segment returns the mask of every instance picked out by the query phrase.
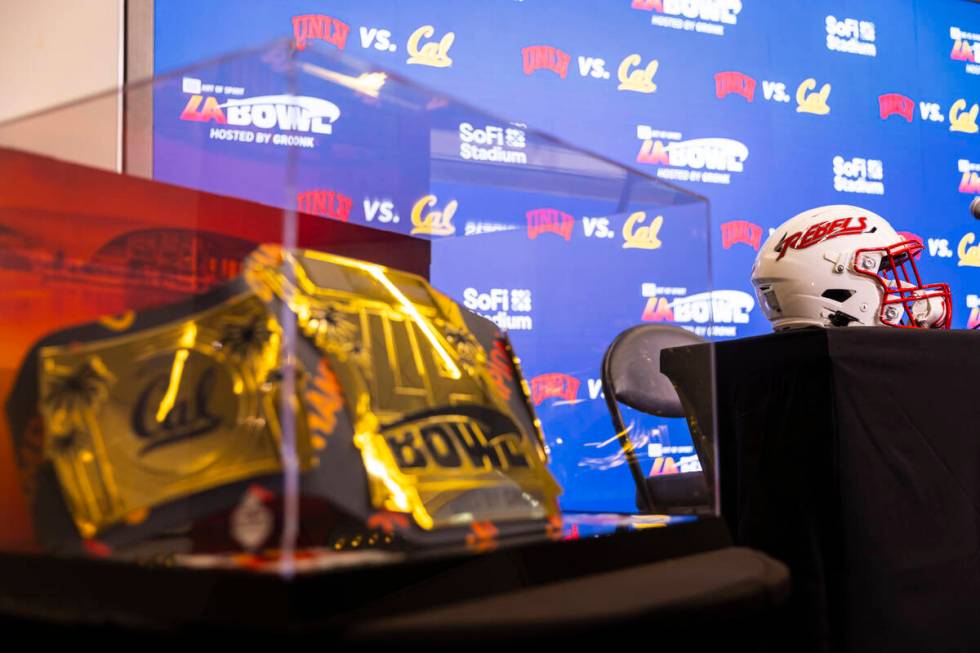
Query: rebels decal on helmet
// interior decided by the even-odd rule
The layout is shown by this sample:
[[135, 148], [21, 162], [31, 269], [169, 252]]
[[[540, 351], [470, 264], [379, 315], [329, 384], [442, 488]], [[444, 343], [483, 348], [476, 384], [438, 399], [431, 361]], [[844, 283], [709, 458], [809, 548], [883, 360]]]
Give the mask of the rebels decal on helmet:
[[867, 220], [865, 216], [857, 217], [849, 217], [816, 223], [804, 231], [799, 231], [787, 237], [786, 233], [774, 249], [779, 253], [777, 260], [781, 260], [789, 249], [801, 250], [812, 246], [823, 241], [842, 236], [858, 234], [864, 232], [867, 228]]

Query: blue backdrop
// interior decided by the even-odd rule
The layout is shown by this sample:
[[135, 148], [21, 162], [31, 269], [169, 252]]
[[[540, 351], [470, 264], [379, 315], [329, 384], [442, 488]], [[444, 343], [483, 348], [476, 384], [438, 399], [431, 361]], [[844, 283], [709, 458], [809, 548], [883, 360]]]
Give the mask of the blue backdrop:
[[[507, 233], [435, 243], [432, 282], [450, 296], [509, 327], [539, 404], [557, 475], [566, 488], [563, 506], [581, 509], [626, 509], [632, 506], [632, 489], [615, 444], [602, 444], [611, 432], [597, 383], [601, 350], [622, 326], [645, 320], [673, 321], [717, 337], [739, 337], [769, 331], [748, 284], [750, 265], [769, 230], [801, 210], [824, 204], [857, 204], [879, 213], [926, 245], [920, 264], [925, 280], [950, 282], [954, 297], [954, 328], [980, 324], [980, 249], [972, 250], [980, 231], [965, 207], [980, 191], [980, 137], [976, 124], [980, 94], [980, 5], [964, 0], [816, 0], [804, 3], [748, 0], [488, 0], [481, 2], [366, 0], [310, 1], [300, 0], [169, 0], [155, 3], [154, 67], [157, 75], [284, 36], [342, 50], [517, 123], [500, 125], [501, 151], [523, 151], [521, 123], [708, 196], [712, 204], [711, 241], [716, 313], [713, 325], [699, 320], [708, 282], [683, 264], [683, 248], [667, 253], [676, 228], [669, 215], [662, 228], [663, 258], [654, 263], [622, 248], [621, 221], [599, 224], [594, 216], [610, 216], [613, 208], [598, 205], [576, 215], [570, 231], [517, 240]], [[207, 78], [154, 94], [155, 177], [267, 201], [293, 203], [282, 191], [285, 146], [257, 155], [230, 130], [224, 140], [190, 128], [208, 123], [205, 103], [187, 106]], [[480, 204], [479, 191], [457, 184], [430, 189], [427, 146], [380, 119], [372, 129], [394, 129], [400, 165], [418, 170], [382, 197], [358, 192], [357, 177], [383, 175], [393, 162], [388, 156], [348, 169], [349, 179], [331, 179], [330, 192], [314, 191], [295, 200], [301, 209], [335, 218], [390, 226], [427, 192], [459, 199], [458, 229], [481, 229], [478, 211], [467, 221], [467, 204]], [[687, 430], [680, 421], [646, 420], [635, 429], [650, 473], [668, 473], [694, 465]], [[211, 83], [222, 83], [221, 100], [285, 92], [267, 80], [239, 77], [235, 67], [217, 67]], [[318, 139], [334, 138], [356, 147], [358, 135], [305, 130], [292, 145], [311, 158]], [[533, 242], [537, 267], [491, 265], [501, 250], [515, 259]], [[525, 197], [508, 199], [518, 220], [537, 208], [562, 209]], [[482, 138], [457, 115], [459, 147]], [[441, 59], [416, 55], [429, 43], [441, 45]], [[227, 170], [229, 161], [239, 166], [237, 174], [204, 175], [209, 166]], [[194, 153], [203, 146], [210, 159]]]

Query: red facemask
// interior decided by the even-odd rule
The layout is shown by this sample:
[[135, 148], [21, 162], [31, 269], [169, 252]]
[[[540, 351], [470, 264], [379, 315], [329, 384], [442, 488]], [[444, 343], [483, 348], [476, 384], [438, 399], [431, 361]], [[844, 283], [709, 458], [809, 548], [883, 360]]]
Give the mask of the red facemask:
[[[853, 268], [855, 272], [875, 278], [882, 287], [883, 297], [880, 308], [879, 319], [883, 324], [899, 328], [930, 328], [949, 329], [951, 324], [952, 304], [949, 286], [943, 283], [923, 284], [914, 258], [923, 250], [923, 244], [910, 240], [882, 248], [859, 249], [854, 253]], [[878, 258], [875, 254], [880, 255], [880, 264], [876, 265]]]

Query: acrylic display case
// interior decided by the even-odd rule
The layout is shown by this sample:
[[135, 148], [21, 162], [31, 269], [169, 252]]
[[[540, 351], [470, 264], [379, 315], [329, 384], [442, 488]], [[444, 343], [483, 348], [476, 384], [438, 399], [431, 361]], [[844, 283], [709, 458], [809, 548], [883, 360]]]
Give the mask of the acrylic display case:
[[[243, 52], [0, 125], [0, 398], [0, 549], [29, 560], [97, 560], [113, 569], [227, 570], [286, 579], [458, 556], [647, 535], [651, 527], [678, 532], [717, 514], [714, 444], [684, 413], [646, 414], [639, 399], [619, 406], [623, 428], [615, 429], [604, 390], [603, 358], [617, 334], [637, 325], [682, 325], [691, 336], [711, 336], [714, 312], [741, 310], [711, 292], [709, 206], [703, 198], [586, 152], [524, 124], [455, 101], [334, 51], [282, 42]], [[664, 510], [646, 494], [650, 477], [669, 485], [672, 475], [698, 486]], [[691, 361], [686, 372], [700, 378], [705, 395], [681, 401], [712, 402], [711, 361]], [[121, 143], [105, 146], [101, 121], [126, 109]]]

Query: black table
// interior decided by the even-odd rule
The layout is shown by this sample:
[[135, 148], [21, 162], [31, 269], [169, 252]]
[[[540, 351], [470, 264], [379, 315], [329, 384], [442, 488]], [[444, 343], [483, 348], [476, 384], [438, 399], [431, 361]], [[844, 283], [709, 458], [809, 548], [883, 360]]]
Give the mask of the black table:
[[[813, 650], [892, 651], [980, 650], [980, 402], [974, 380], [980, 379], [980, 333], [972, 331], [931, 332], [885, 328], [844, 328], [831, 330], [810, 329], [664, 351], [661, 362], [710, 441], [712, 425], [717, 423], [722, 511], [738, 543], [764, 551], [789, 565], [794, 587], [789, 617], [782, 622], [787, 636]], [[704, 380], [689, 370], [701, 368], [714, 352], [716, 395], [713, 401]]]
[[424, 643], [427, 647], [517, 642], [546, 644], [620, 641], [650, 634], [660, 643], [688, 643], [692, 636], [703, 642], [738, 642], [753, 649], [762, 644], [757, 636], [789, 591], [786, 566], [758, 552], [731, 546], [727, 529], [719, 518], [701, 517], [662, 527], [634, 530], [631, 516], [567, 515], [593, 533], [573, 540], [502, 543], [499, 549], [477, 555], [465, 552], [420, 552], [394, 562], [353, 566], [296, 575], [291, 581], [275, 574], [235, 570], [150, 567], [109, 560], [0, 553], [0, 631], [27, 636], [31, 640], [80, 628], [96, 641], [119, 640], [143, 643], [150, 637], [172, 643], [197, 642], [201, 637], [219, 635], [227, 642], [299, 639], [322, 646], [343, 643]]

